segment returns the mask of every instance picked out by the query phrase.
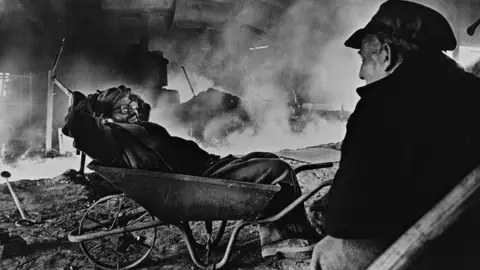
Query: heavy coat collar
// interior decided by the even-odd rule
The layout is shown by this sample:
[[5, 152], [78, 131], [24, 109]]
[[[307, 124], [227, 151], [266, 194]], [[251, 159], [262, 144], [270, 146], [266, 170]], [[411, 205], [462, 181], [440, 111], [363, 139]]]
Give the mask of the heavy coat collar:
[[[357, 88], [357, 94], [362, 98], [379, 91], [395, 91], [396, 88], [407, 93], [410, 87], [404, 87], [408, 84], [415, 82], [441, 81], [442, 78], [448, 74], [458, 74], [459, 71], [463, 71], [463, 68], [451, 58], [441, 52], [424, 52], [420, 51], [405, 60], [393, 73], [382, 79], [370, 84]], [[415, 87], [416, 90], [419, 87]]]

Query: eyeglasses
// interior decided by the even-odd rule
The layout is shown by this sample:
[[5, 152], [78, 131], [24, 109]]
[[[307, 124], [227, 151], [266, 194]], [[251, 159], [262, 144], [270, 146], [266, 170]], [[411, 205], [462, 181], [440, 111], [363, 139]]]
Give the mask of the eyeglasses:
[[131, 101], [130, 103], [122, 105], [113, 109], [113, 111], [119, 111], [124, 114], [128, 113], [132, 111], [134, 111], [138, 109], [138, 103], [135, 101]]

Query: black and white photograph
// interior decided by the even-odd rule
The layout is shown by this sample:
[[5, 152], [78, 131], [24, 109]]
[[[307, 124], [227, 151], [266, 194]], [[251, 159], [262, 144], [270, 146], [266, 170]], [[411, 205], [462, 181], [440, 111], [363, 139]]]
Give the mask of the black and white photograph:
[[0, 0], [0, 270], [79, 270], [84, 269], [211, 270], [480, 270], [480, 30], [480, 0]]

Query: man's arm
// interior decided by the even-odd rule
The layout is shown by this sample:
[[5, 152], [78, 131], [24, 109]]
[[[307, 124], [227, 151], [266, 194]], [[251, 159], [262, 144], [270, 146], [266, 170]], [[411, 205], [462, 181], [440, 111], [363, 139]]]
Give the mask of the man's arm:
[[96, 94], [90, 95], [88, 98], [80, 92], [73, 92], [73, 102], [66, 117], [66, 123], [61, 131], [67, 136], [72, 137], [75, 141], [75, 147], [84, 152], [94, 160], [106, 162], [110, 162], [120, 154], [120, 150], [111, 134], [111, 129], [108, 127], [106, 119], [94, 116], [93, 108], [96, 98]]
[[408, 223], [408, 213], [404, 213], [408, 203], [406, 196], [414, 194], [414, 185], [410, 185], [408, 177], [411, 164], [411, 132], [406, 123], [409, 118], [406, 112], [398, 111], [392, 104], [390, 99], [381, 94], [380, 97], [371, 96], [359, 101], [354, 113], [350, 117], [347, 127], [347, 132], [342, 147], [342, 153], [340, 165], [329, 193], [329, 197], [326, 214], [325, 229], [328, 234], [340, 238], [388, 238], [397, 232], [401, 233], [406, 222]]

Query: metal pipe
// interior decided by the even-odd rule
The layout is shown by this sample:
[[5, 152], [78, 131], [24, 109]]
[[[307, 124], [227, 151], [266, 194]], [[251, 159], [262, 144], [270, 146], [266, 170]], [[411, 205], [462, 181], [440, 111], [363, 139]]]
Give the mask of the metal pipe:
[[51, 70], [52, 72], [53, 74], [58, 64], [61, 54], [62, 54], [65, 41], [66, 38], [64, 37], [61, 42], [61, 44], [54, 59]]
[[67, 88], [58, 78], [54, 77], [53, 78], [53, 84], [55, 84], [58, 88], [64, 92], [64, 94], [68, 96], [68, 105], [71, 106], [72, 106], [73, 102], [73, 91]]
[[33, 122], [33, 73], [29, 73], [29, 77], [28, 75], [29, 81], [29, 105], [30, 109], [29, 114], [29, 119], [31, 126]]
[[47, 154], [52, 148], [52, 140], [53, 118], [53, 98], [54, 93], [53, 86], [53, 72], [51, 69], [48, 73], [47, 97], [47, 106], [46, 125], [45, 150]]
[[181, 66], [181, 68], [182, 68], [187, 80], [191, 90], [193, 94], [194, 97], [195, 95], [195, 93], [193, 88], [190, 82], [189, 78], [187, 74], [184, 66]]
[[27, 218], [22, 207], [20, 202], [17, 196], [8, 180], [9, 177], [10, 179], [11, 174], [7, 171], [3, 171], [1, 174], [2, 177], [4, 177], [7, 184], [9, 190], [13, 198], [17, 208], [19, 211], [22, 218], [22, 219], [16, 222], [15, 224], [18, 225], [31, 225], [36, 223], [35, 221]]
[[319, 163], [302, 165], [294, 169], [295, 174], [297, 174], [300, 172], [308, 170], [320, 169], [333, 167], [333, 162], [326, 162], [324, 163]]
[[52, 64], [52, 68], [48, 72], [47, 98], [47, 106], [46, 125], [45, 150], [47, 154], [52, 149], [53, 115], [53, 99], [54, 91], [53, 87], [56, 79], [55, 70], [58, 64], [61, 54], [62, 54], [65, 41], [66, 38], [64, 37], [59, 48]]
[[17, 208], [19, 211], [21, 215], [22, 219], [26, 219], [26, 216], [22, 208], [19, 200], [11, 185], [8, 180], [9, 177], [8, 176], [6, 177], [3, 175], [2, 175], [4, 178], [7, 184], [9, 190], [13, 198]]
[[480, 19], [479, 17], [476, 21], [467, 28], [467, 34], [471, 36], [473, 36], [474, 35], [476, 30], [480, 24]]
[[73, 93], [73, 91], [67, 88], [58, 78], [54, 77], [53, 78], [53, 83], [58, 87], [67, 95], [69, 95]]

